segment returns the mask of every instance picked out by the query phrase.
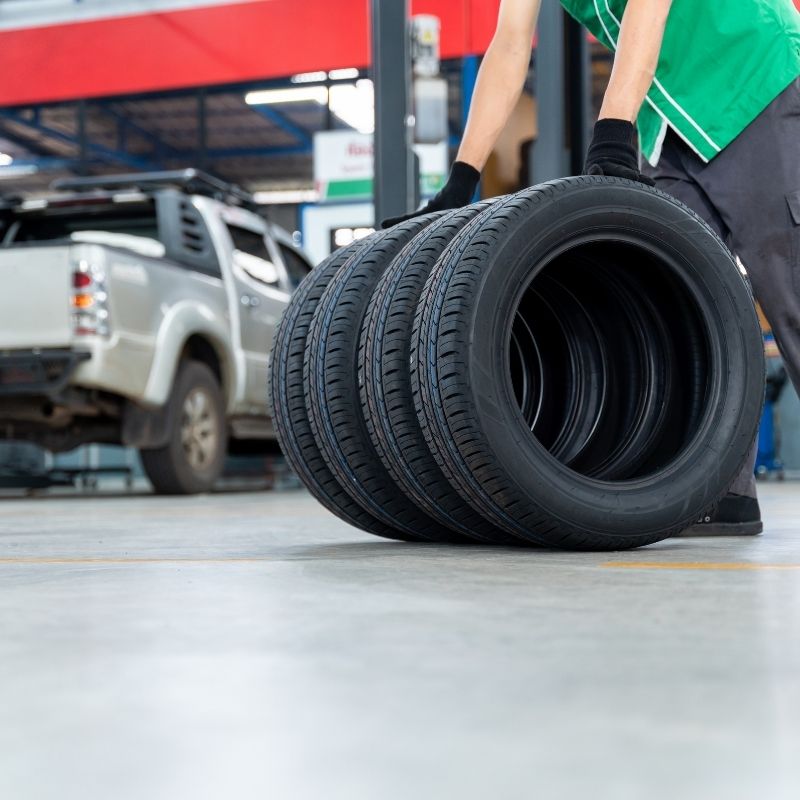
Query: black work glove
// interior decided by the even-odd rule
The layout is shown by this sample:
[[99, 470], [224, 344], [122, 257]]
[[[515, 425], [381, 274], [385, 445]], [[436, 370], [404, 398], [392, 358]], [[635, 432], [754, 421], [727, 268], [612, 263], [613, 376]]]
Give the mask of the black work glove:
[[381, 226], [384, 230], [396, 224], [430, 212], [461, 208], [470, 204], [480, 179], [480, 172], [470, 165], [464, 162], [456, 161], [452, 165], [448, 179], [440, 191], [422, 208], [410, 214], [386, 219], [382, 221]]
[[595, 124], [592, 140], [588, 149], [584, 171], [585, 175], [600, 175], [630, 179], [651, 186], [655, 186], [655, 182], [639, 170], [637, 149], [634, 145], [634, 125], [629, 121], [614, 119], [601, 119]]

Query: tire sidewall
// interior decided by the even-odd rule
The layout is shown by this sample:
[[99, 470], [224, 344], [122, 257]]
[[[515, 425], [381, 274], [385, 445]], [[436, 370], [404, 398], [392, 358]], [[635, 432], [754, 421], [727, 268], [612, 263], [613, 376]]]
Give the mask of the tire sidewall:
[[[696, 518], [733, 481], [751, 445], [761, 400], [762, 354], [753, 305], [746, 286], [728, 251], [705, 225], [669, 198], [654, 192], [609, 182], [565, 191], [511, 223], [498, 250], [489, 257], [468, 317], [468, 339], [463, 342], [469, 388], [484, 443], [521, 494], [529, 498], [566, 528], [633, 537]], [[671, 256], [699, 305], [710, 336], [711, 371], [708, 406], [713, 406], [698, 434], [671, 465], [651, 476], [621, 484], [602, 483], [576, 474], [555, 460], [532, 437], [513, 398], [506, 364], [507, 338], [517, 301], [533, 276], [532, 264], [549, 260], [570, 236], [634, 237], [651, 249]], [[471, 451], [462, 453], [468, 463]]]

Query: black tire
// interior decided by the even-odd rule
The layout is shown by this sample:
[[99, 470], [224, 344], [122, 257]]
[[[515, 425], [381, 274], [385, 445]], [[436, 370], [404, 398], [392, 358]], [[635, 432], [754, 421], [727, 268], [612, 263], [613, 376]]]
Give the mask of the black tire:
[[[552, 181], [500, 202], [477, 224], [463, 229], [439, 260], [418, 306], [412, 343], [412, 385], [423, 434], [445, 475], [471, 505], [503, 529], [543, 545], [590, 550], [623, 549], [659, 541], [683, 529], [724, 494], [743, 465], [757, 430], [762, 401], [764, 373], [762, 343], [751, 295], [728, 250], [702, 221], [669, 196], [627, 180], [587, 177]], [[548, 430], [538, 430], [542, 402], [524, 417], [512, 371], [512, 331], [520, 318], [535, 328], [538, 317], [525, 304], [548, 296], [543, 280], [556, 281], [579, 301], [567, 307], [564, 331], [534, 331], [533, 340], [543, 346], [538, 367], [528, 348], [523, 355], [525, 379], [566, 399], [571, 398], [558, 364], [549, 359], [549, 337], [567, 343], [573, 368], [593, 343], [570, 327], [587, 308], [600, 344], [609, 335], [621, 305], [612, 302], [621, 290], [612, 285], [598, 301], [585, 265], [614, 277], [652, 306], [641, 329], [648, 348], [662, 347], [669, 381], [662, 380], [660, 369], [640, 370], [627, 383], [628, 355], [608, 346], [593, 364], [608, 389], [603, 403], [576, 402], [576, 420], [595, 414], [590, 431], [614, 429], [644, 448], [637, 458], [608, 465], [609, 443], [581, 461], [562, 463], [541, 442]], [[636, 326], [633, 312], [618, 315], [619, 325]], [[603, 471], [622, 464], [625, 469], [609, 476]], [[631, 404], [645, 412], [630, 415]], [[647, 404], [652, 391], [661, 399]], [[556, 417], [544, 427], [552, 431]]]
[[293, 295], [283, 315], [274, 339], [270, 362], [270, 394], [273, 418], [279, 444], [289, 464], [312, 495], [327, 509], [347, 523], [367, 532], [384, 537], [405, 540], [410, 538], [382, 522], [346, 493], [337, 479], [328, 468], [321, 454], [310, 425], [304, 397], [303, 362], [309, 328], [314, 312], [326, 288], [338, 271], [350, 258], [379, 241], [385, 236], [385, 232], [378, 232], [335, 252], [311, 271]]
[[370, 301], [361, 331], [358, 363], [361, 406], [372, 445], [394, 481], [408, 497], [433, 518], [467, 540], [500, 544], [518, 544], [527, 542], [487, 521], [455, 491], [436, 463], [424, 439], [414, 407], [409, 366], [411, 335], [416, 308], [426, 282], [436, 261], [456, 234], [479, 215], [488, 213], [494, 201], [487, 201], [447, 214], [420, 232], [394, 260], [379, 281]]
[[140, 450], [143, 469], [158, 494], [192, 494], [210, 491], [222, 473], [227, 447], [227, 431], [224, 400], [218, 380], [209, 367], [202, 363], [189, 360], [180, 365], [168, 403], [167, 411], [170, 427], [168, 443], [162, 448]]
[[429, 224], [447, 211], [411, 219], [389, 229], [384, 237], [359, 252], [346, 263], [330, 283], [318, 305], [311, 323], [304, 365], [304, 382], [306, 389], [306, 405], [315, 439], [328, 467], [351, 497], [388, 526], [404, 532], [410, 539], [440, 542], [457, 542], [465, 539], [436, 521], [413, 503], [395, 483], [378, 456], [368, 434], [359, 399], [357, 358], [359, 334], [372, 292], [380, 277], [404, 246]]

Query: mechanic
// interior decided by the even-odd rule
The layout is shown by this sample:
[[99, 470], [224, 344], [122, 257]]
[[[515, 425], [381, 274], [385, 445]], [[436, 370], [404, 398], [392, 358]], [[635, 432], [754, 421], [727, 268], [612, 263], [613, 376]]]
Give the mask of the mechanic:
[[[562, 6], [617, 55], [587, 155], [584, 173], [633, 179], [664, 190], [698, 213], [737, 254], [745, 266], [758, 299], [771, 326], [795, 389], [800, 390], [800, 14], [789, 0], [562, 0]], [[497, 29], [481, 65], [463, 140], [445, 186], [424, 208], [413, 214], [384, 221], [383, 228], [420, 213], [462, 207], [472, 202], [482, 170], [521, 93], [528, 71], [530, 52], [541, 0], [501, 0]], [[751, 458], [724, 498], [683, 535], [753, 535], [763, 530], [754, 477], [755, 444]], [[633, 122], [638, 123], [638, 142], [647, 163], [640, 166]]]

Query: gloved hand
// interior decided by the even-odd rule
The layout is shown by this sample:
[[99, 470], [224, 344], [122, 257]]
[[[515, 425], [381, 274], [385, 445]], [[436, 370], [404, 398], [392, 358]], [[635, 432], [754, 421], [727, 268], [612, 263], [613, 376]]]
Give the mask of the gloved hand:
[[655, 181], [640, 172], [637, 151], [634, 145], [634, 125], [628, 121], [609, 118], [598, 120], [594, 127], [594, 132], [587, 154], [584, 170], [585, 175], [602, 175], [629, 179], [651, 186], [655, 186]]
[[410, 214], [386, 219], [382, 221], [381, 226], [384, 230], [396, 224], [430, 212], [460, 208], [470, 203], [480, 180], [480, 172], [470, 165], [464, 162], [456, 161], [452, 165], [448, 179], [440, 191], [422, 208]]

